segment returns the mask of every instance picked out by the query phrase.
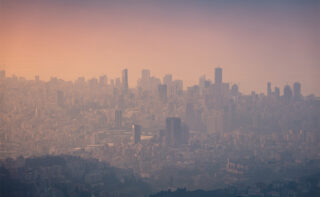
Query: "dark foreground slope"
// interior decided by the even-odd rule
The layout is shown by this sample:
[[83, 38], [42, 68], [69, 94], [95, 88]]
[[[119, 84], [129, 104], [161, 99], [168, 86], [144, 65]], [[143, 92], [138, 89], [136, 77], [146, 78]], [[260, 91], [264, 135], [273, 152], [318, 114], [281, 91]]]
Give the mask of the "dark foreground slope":
[[20, 158], [15, 160], [9, 159], [1, 162], [0, 173], [0, 196], [87, 196], [145, 196], [150, 194], [150, 187], [145, 183], [135, 177], [131, 171], [129, 171], [112, 167], [105, 163], [100, 162], [96, 160], [89, 160], [71, 156], [43, 156], [45, 157], [29, 158], [28, 159]]
[[251, 186], [241, 187], [231, 187], [224, 189], [209, 191], [198, 190], [194, 191], [188, 191], [185, 189], [178, 189], [175, 191], [167, 190], [169, 191], [162, 191], [156, 194], [151, 195], [150, 197], [240, 197], [244, 196], [249, 197], [271, 197], [275, 196], [288, 197], [320, 197], [320, 172], [311, 176], [304, 177], [297, 180], [274, 182], [269, 184], [259, 183]]

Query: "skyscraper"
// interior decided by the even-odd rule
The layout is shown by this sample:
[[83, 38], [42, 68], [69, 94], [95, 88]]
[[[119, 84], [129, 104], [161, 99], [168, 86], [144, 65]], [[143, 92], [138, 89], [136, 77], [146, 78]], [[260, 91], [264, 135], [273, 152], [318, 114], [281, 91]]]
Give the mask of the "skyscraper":
[[222, 82], [222, 68], [218, 67], [216, 68], [215, 69], [215, 84], [221, 84]]
[[267, 85], [267, 96], [270, 97], [272, 93], [271, 86], [271, 82], [268, 82]]
[[168, 117], [166, 120], [166, 129], [164, 132], [164, 136], [166, 144], [166, 145], [171, 146], [177, 146], [182, 144], [186, 144], [188, 141], [189, 134], [189, 130], [187, 126], [181, 124], [181, 119], [176, 117]]
[[290, 86], [288, 85], [287, 84], [284, 88], [283, 93], [284, 93], [283, 97], [285, 101], [290, 101], [292, 97], [292, 90]]
[[299, 100], [301, 97], [301, 84], [299, 82], [295, 82], [293, 85], [293, 92], [294, 98], [295, 100]]
[[126, 93], [128, 92], [128, 69], [124, 69], [122, 72], [122, 84], [123, 92]]
[[279, 98], [280, 96], [280, 89], [277, 87], [275, 87], [274, 90], [274, 94], [276, 98]]
[[181, 119], [179, 118], [174, 117], [170, 117], [166, 119], [166, 144], [169, 145], [174, 145], [175, 143], [175, 137], [181, 128]]
[[140, 143], [141, 139], [141, 129], [140, 125], [134, 124], [132, 124], [132, 131], [133, 139], [133, 143], [136, 144]]

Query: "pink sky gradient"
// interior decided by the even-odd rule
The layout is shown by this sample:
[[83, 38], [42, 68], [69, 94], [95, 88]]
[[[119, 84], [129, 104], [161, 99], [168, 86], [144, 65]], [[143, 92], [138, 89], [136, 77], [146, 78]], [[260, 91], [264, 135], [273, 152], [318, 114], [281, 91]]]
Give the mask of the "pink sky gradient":
[[172, 73], [174, 78], [184, 80], [186, 86], [192, 85], [198, 82], [198, 78], [204, 74], [213, 80], [213, 68], [219, 66], [223, 68], [223, 80], [228, 82], [237, 83], [240, 87], [240, 91], [248, 93], [252, 90], [259, 92], [266, 92], [267, 80], [282, 88], [285, 84], [297, 81], [302, 82], [302, 90], [304, 94], [314, 93], [320, 96], [320, 73], [319, 4], [315, 1], [307, 1], [308, 3], [266, 3], [253, 3], [256, 1], [246, 1], [242, 4], [230, 1], [217, 3], [188, 1], [184, 3], [180, 1], [163, 1], [163, 3], [147, 2], [135, 4], [123, 1], [119, 3], [112, 2], [104, 3], [97, 1], [91, 3], [72, 1], [53, 3], [49, 1], [32, 1], [25, 3], [4, 0], [0, 4], [0, 69], [5, 69], [9, 76], [13, 74], [31, 79], [36, 75], [40, 75], [41, 79], [48, 80], [52, 75], [67, 80], [73, 80], [80, 76], [88, 78], [95, 77], [105, 74], [110, 78], [120, 77], [122, 68], [128, 68], [130, 86], [135, 86], [142, 69], [150, 69], [152, 74], [162, 78], [163, 74]]

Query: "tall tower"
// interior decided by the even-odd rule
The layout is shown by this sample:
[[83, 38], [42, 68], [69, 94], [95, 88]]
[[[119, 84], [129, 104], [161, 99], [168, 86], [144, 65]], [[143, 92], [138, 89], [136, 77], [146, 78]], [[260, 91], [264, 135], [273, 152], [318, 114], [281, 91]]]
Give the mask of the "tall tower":
[[222, 68], [218, 67], [216, 68], [215, 69], [215, 84], [221, 84], [222, 82]]
[[272, 93], [271, 86], [271, 82], [268, 82], [267, 85], [267, 96], [269, 96], [270, 97]]
[[279, 98], [280, 96], [280, 89], [277, 87], [275, 87], [274, 90], [274, 94], [276, 98]]
[[128, 69], [124, 69], [122, 72], [122, 86], [124, 93], [127, 93], [128, 91]]
[[293, 90], [294, 98], [295, 100], [299, 100], [301, 97], [301, 84], [299, 82], [295, 82], [293, 85]]
[[188, 143], [189, 135], [189, 129], [186, 125], [181, 123], [181, 119], [176, 117], [168, 117], [166, 120], [166, 128], [163, 133], [163, 137], [165, 138], [165, 144], [168, 146], [177, 146]]
[[170, 146], [171, 145], [175, 145], [176, 141], [176, 138], [179, 131], [180, 133], [181, 127], [181, 119], [179, 118], [174, 117], [170, 117], [166, 119], [166, 144]]
[[283, 97], [285, 100], [286, 101], [290, 101], [292, 97], [292, 90], [290, 86], [288, 85], [287, 84], [284, 88], [283, 93]]
[[132, 131], [133, 139], [133, 143], [136, 144], [140, 143], [141, 139], [141, 129], [140, 125], [134, 124], [132, 124]]

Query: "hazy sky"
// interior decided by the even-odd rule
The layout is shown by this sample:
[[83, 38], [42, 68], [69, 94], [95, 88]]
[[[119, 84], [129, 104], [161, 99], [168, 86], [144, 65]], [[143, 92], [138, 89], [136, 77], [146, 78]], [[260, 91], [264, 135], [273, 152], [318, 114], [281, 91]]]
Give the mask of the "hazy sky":
[[150, 69], [152, 74], [162, 78], [163, 74], [172, 73], [175, 79], [183, 79], [186, 85], [192, 85], [198, 82], [198, 78], [204, 74], [213, 80], [215, 66], [223, 67], [223, 80], [228, 82], [237, 83], [240, 87], [240, 91], [247, 92], [254, 90], [258, 92], [266, 92], [267, 80], [282, 88], [287, 83], [291, 84], [295, 81], [302, 82], [302, 90], [304, 94], [314, 93], [320, 96], [320, 1], [313, 0], [296, 1], [292, 0], [282, 1], [270, 0], [266, 1], [244, 0], [233, 1], [229, 0], [220, 1], [206, 0], [180, 1], [176, 0], [148, 1], [121, 0], [107, 1], [61, 0], [52, 1], [40, 0], [21, 1], [15, 0], [0, 0], [0, 69], [5, 69], [9, 76], [13, 74], [31, 79], [38, 74], [42, 80], [48, 80], [52, 75], [68, 80], [73, 80], [80, 76], [88, 78], [95, 77], [105, 74], [110, 78], [120, 77], [122, 68], [129, 68], [129, 84], [134, 87], [142, 69]]

